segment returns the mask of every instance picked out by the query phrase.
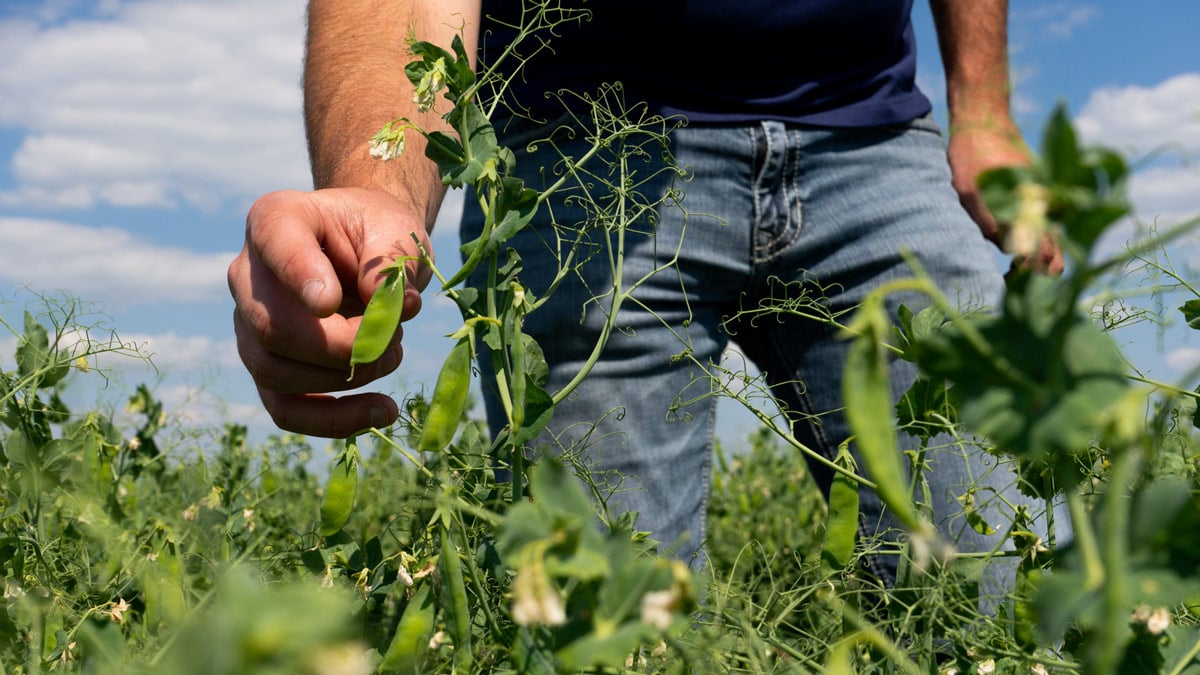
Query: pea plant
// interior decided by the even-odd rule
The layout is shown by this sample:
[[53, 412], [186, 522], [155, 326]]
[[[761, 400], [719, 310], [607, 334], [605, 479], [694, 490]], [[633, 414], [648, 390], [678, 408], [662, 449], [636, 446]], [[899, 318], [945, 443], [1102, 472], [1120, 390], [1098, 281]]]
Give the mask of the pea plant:
[[[408, 553], [415, 565], [436, 570], [427, 578], [411, 582], [396, 632], [379, 665], [382, 670], [408, 671], [430, 667], [432, 634], [453, 651], [453, 667], [465, 673], [484, 666], [473, 644], [505, 644], [511, 651], [511, 666], [522, 672], [568, 672], [598, 666], [621, 667], [639, 648], [667, 640], [696, 600], [695, 579], [684, 564], [654, 558], [644, 536], [633, 529], [633, 514], [611, 525], [604, 536], [593, 527], [594, 509], [578, 480], [589, 485], [586, 471], [572, 477], [560, 460], [545, 458], [535, 469], [530, 461], [555, 406], [583, 380], [613, 330], [616, 314], [638, 283], [623, 278], [620, 270], [625, 232], [648, 207], [618, 189], [603, 206], [590, 194], [597, 175], [613, 173], [612, 185], [624, 186], [628, 180], [622, 162], [651, 144], [665, 149], [666, 120], [648, 115], [635, 120], [619, 106], [619, 89], [611, 88], [585, 98], [590, 119], [576, 118], [591, 147], [580, 157], [563, 156], [556, 182], [537, 192], [513, 174], [516, 154], [499, 144], [491, 119], [501, 99], [482, 95], [505, 87], [499, 69], [514, 56], [518, 39], [504, 55], [480, 74], [473, 70], [461, 40], [455, 39], [448, 50], [424, 41], [409, 42], [414, 59], [405, 70], [418, 108], [425, 113], [441, 98], [450, 105], [444, 117], [450, 131], [424, 130], [401, 118], [387, 124], [371, 141], [372, 154], [384, 161], [401, 156], [410, 132], [424, 136], [427, 158], [436, 164], [445, 186], [471, 189], [485, 219], [479, 238], [463, 246], [464, 265], [448, 279], [425, 251], [419, 261], [431, 268], [442, 292], [455, 301], [464, 320], [428, 400], [414, 401], [404, 425], [414, 445], [376, 429], [370, 432], [377, 442], [406, 458], [426, 476], [432, 507], [421, 530], [421, 547]], [[603, 233], [613, 252], [613, 286], [605, 311], [608, 321], [589, 362], [564, 388], [545, 390], [548, 367], [535, 340], [521, 330], [526, 316], [542, 307], [557, 286], [572, 273], [583, 246], [601, 226], [587, 222], [574, 231], [559, 229], [560, 271], [540, 297], [520, 282], [521, 257], [504, 243], [531, 222], [540, 207], [563, 189], [604, 215]], [[352, 352], [351, 367], [377, 359], [398, 328], [403, 300], [405, 257], [384, 268], [382, 283], [367, 304]], [[328, 552], [336, 548], [354, 507], [357, 465], [364, 460], [350, 438], [328, 477], [318, 531]], [[507, 425], [496, 438], [487, 439], [467, 416], [473, 360], [490, 358], [495, 381], [483, 384], [497, 393]], [[543, 6], [528, 31], [578, 17], [548, 13]], [[469, 555], [483, 546], [494, 552], [486, 564]], [[483, 286], [464, 286], [472, 275], [487, 279]], [[510, 474], [508, 480], [496, 480], [500, 469]]]
[[[845, 412], [854, 435], [833, 463], [792, 438], [783, 414], [755, 404], [766, 395], [765, 385], [719, 364], [704, 364], [712, 391], [745, 403], [779, 440], [836, 470], [820, 549], [809, 554], [820, 563], [795, 578], [793, 592], [827, 608], [823, 632], [799, 625], [828, 649], [824, 667], [837, 673], [868, 666], [918, 673], [939, 666], [993, 672], [1162, 672], [1179, 673], [1200, 671], [1200, 634], [1193, 619], [1200, 569], [1191, 530], [1200, 514], [1196, 468], [1197, 390], [1149, 379], [1132, 369], [1110, 332], [1132, 314], [1111, 307], [1137, 291], [1126, 275], [1139, 268], [1167, 282], [1139, 292], [1160, 297], [1168, 290], [1186, 295], [1178, 314], [1191, 328], [1199, 327], [1196, 287], [1171, 265], [1164, 246], [1200, 224], [1197, 217], [1106, 258], [1097, 246], [1102, 234], [1131, 213], [1123, 191], [1129, 169], [1121, 155], [1103, 148], [1081, 148], [1064, 109], [1058, 108], [1046, 126], [1040, 158], [1032, 167], [996, 169], [980, 178], [987, 204], [1001, 221], [1012, 223], [1008, 244], [1015, 253], [1031, 253], [1044, 236], [1053, 236], [1067, 255], [1067, 271], [1058, 278], [1018, 269], [1009, 276], [1004, 302], [993, 311], [963, 313], [939, 293], [913, 259], [913, 277], [879, 288], [848, 316], [831, 314], [818, 295], [793, 294], [791, 300], [745, 310], [745, 315], [783, 313], [837, 326], [853, 342], [844, 373]], [[1051, 537], [1046, 541], [1029, 531], [1035, 512], [1009, 504], [1010, 523], [988, 523], [975, 502], [990, 496], [969, 486], [959, 498], [967, 524], [987, 535], [1002, 527], [1008, 546], [982, 555], [961, 555], [936, 538], [926, 518], [925, 452], [936, 437], [954, 443], [980, 443], [993, 456], [1016, 467], [1022, 493], [1045, 502]], [[859, 484], [871, 486], [908, 531], [908, 546], [899, 551], [882, 550], [876, 541], [856, 541]], [[1016, 559], [1016, 584], [991, 621], [973, 618], [983, 590], [978, 584], [980, 565], [1000, 555]], [[901, 556], [901, 578], [896, 589], [865, 594], [854, 560], [868, 550]], [[891, 401], [886, 360], [898, 358], [917, 363], [921, 374], [901, 401]], [[901, 306], [898, 325], [891, 325], [882, 300], [889, 294], [915, 291], [931, 301], [919, 314]], [[1066, 502], [1071, 537], [1056, 539], [1052, 503]], [[908, 433], [922, 440], [919, 452], [900, 453], [896, 434]], [[861, 476], [846, 448], [856, 446], [873, 481]], [[817, 664], [817, 654], [792, 654]], [[874, 602], [874, 619], [862, 611]], [[914, 654], [905, 644], [925, 646]]]

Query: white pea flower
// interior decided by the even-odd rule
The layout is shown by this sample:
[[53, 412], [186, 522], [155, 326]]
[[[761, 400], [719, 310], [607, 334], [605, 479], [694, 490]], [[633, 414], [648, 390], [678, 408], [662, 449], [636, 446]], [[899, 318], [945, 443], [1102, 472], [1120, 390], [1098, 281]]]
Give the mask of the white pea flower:
[[1142, 624], [1147, 632], [1152, 635], [1160, 635], [1165, 632], [1171, 624], [1171, 616], [1169, 610], [1165, 607], [1150, 608], [1149, 606], [1143, 604], [1138, 606], [1131, 616], [1131, 620], [1136, 623]]
[[61, 664], [66, 664], [75, 659], [76, 655], [77, 641], [70, 641], [62, 651], [59, 658]]
[[512, 615], [515, 622], [521, 626], [538, 625], [556, 626], [566, 623], [565, 608], [557, 590], [546, 576], [540, 565], [530, 565], [519, 570], [513, 582], [512, 590], [513, 594]]
[[433, 64], [422, 76], [415, 89], [413, 99], [417, 104], [419, 111], [426, 112], [431, 109], [437, 94], [444, 88], [448, 75], [444, 58], [438, 58]]
[[1048, 671], [1044, 665], [1040, 663], [1036, 663], [1030, 666], [1030, 672], [1034, 675], [1048, 675]]
[[1010, 226], [1007, 238], [1007, 250], [1016, 255], [1025, 257], [1035, 255], [1039, 250], [1042, 238], [1048, 229], [1046, 216], [1049, 204], [1049, 194], [1045, 186], [1032, 182], [1024, 182], [1015, 187], [1018, 200], [1018, 212]]
[[405, 140], [404, 127], [397, 131], [392, 131], [390, 124], [371, 139], [369, 146], [370, 156], [383, 161], [389, 161], [401, 157], [405, 148]]
[[403, 563], [400, 563], [397, 571], [399, 580], [405, 587], [411, 587], [414, 582], [413, 578]]
[[369, 675], [375, 671], [366, 650], [361, 644], [350, 642], [341, 644], [322, 647], [315, 653], [310, 655], [307, 673], [311, 672], [315, 675]]
[[672, 584], [668, 589], [648, 592], [643, 595], [640, 616], [642, 622], [664, 631], [670, 627], [676, 615], [695, 599], [689, 568], [682, 561], [671, 560]]
[[132, 608], [123, 597], [117, 602], [111, 603], [108, 613], [112, 621], [119, 623], [123, 622], [124, 614]]
[[680, 598], [675, 587], [667, 590], [646, 592], [643, 596], [641, 606], [641, 621], [660, 630], [665, 630], [670, 627], [674, 617], [674, 612], [678, 605]]
[[995, 660], [990, 658], [980, 662], [976, 666], [976, 668], [978, 675], [994, 675], [996, 667]]
[[444, 631], [440, 630], [431, 636], [428, 646], [429, 650], [435, 651], [439, 649], [442, 645], [444, 643], [445, 635]]
[[203, 506], [215, 511], [221, 507], [223, 490], [215, 485], [206, 496], [203, 501]]

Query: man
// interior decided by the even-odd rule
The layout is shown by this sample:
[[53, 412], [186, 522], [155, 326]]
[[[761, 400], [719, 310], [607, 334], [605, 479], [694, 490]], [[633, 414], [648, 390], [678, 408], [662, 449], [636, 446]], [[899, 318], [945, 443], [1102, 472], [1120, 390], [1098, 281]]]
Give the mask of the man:
[[[948, 151], [914, 82], [915, 60], [909, 0], [873, 3], [698, 0], [654, 3], [608, 0], [590, 3], [593, 21], [570, 28], [513, 85], [532, 119], [547, 119], [543, 92], [620, 80], [630, 101], [645, 100], [653, 111], [688, 119], [669, 139], [675, 158], [690, 174], [681, 208], [661, 207], [653, 234], [631, 242], [625, 260], [627, 279], [639, 279], [661, 261], [661, 247], [684, 242], [671, 273], [650, 275], [591, 377], [555, 413], [555, 433], [569, 443], [571, 425], [600, 422], [599, 443], [581, 448], [601, 470], [617, 470], [629, 480], [612, 506], [640, 512], [638, 524], [686, 558], [698, 552], [703, 535], [714, 402], [690, 406], [672, 422], [672, 405], [696, 374], [670, 358], [682, 350], [679, 327], [698, 362], [717, 360], [731, 337], [762, 369], [803, 444], [830, 458], [849, 432], [840, 413], [840, 372], [846, 344], [825, 324], [796, 318], [722, 324], [726, 318], [765, 299], [819, 288], [830, 311], [848, 310], [879, 285], [911, 274], [899, 251], [911, 250], [948, 296], [977, 306], [995, 303], [1003, 284], [985, 240], [1000, 242], [1001, 233], [980, 202], [974, 178], [988, 167], [1028, 162], [1027, 153], [1009, 113], [1004, 0], [932, 0], [946, 72], [951, 129]], [[377, 392], [335, 398], [325, 393], [362, 386], [395, 370], [402, 360], [400, 338], [378, 362], [358, 367], [347, 383], [350, 348], [361, 308], [379, 282], [378, 267], [427, 243], [444, 189], [415, 134], [403, 158], [385, 164], [368, 156], [368, 139], [388, 121], [404, 115], [426, 129], [443, 128], [437, 111], [418, 113], [406, 77], [405, 33], [444, 46], [461, 31], [469, 54], [503, 45], [521, 3], [460, 0], [311, 0], [304, 86], [306, 118], [316, 192], [270, 193], [256, 202], [248, 215], [246, 245], [229, 270], [239, 350], [275, 423], [294, 432], [337, 437], [396, 420], [396, 402]], [[550, 391], [572, 376], [594, 343], [600, 312], [579, 310], [606, 281], [604, 269], [591, 265], [530, 319], [525, 329], [541, 342], [552, 370]], [[933, 506], [948, 528], [961, 525], [955, 499], [974, 477], [1010, 494], [1012, 478], [974, 454], [948, 451], [933, 460]], [[544, 214], [513, 242], [525, 261], [524, 282], [536, 291], [555, 265], [540, 246], [551, 223]], [[502, 127], [501, 142], [518, 151], [553, 127], [526, 122]], [[411, 262], [404, 318], [416, 315], [430, 272]], [[517, 171], [536, 189], [552, 156], [520, 153]], [[878, 499], [864, 491], [864, 531], [873, 532], [882, 516]], [[1034, 264], [1051, 268], [1062, 265], [1053, 246], [1045, 246]], [[904, 363], [892, 370], [898, 394], [915, 375]], [[471, 239], [481, 217], [467, 209], [462, 236]], [[987, 550], [995, 543], [969, 534], [959, 545]], [[888, 579], [894, 560], [875, 561], [876, 572]], [[652, 202], [677, 185], [652, 183]], [[812, 468], [825, 486], [831, 474], [818, 463]], [[554, 217], [571, 218], [561, 203]]]

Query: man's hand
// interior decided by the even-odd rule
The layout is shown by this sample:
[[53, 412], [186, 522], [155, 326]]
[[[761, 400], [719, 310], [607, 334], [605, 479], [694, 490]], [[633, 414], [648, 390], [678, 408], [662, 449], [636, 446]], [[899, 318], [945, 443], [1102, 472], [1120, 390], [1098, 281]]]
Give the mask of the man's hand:
[[[391, 348], [375, 363], [359, 365], [350, 380], [349, 356], [364, 305], [384, 277], [379, 272], [399, 256], [431, 252], [424, 223], [410, 214], [397, 199], [382, 191], [354, 188], [342, 188], [305, 192], [276, 192], [259, 198], [247, 216], [245, 247], [228, 268], [228, 282], [236, 306], [234, 323], [239, 353], [256, 384], [264, 405], [279, 428], [300, 433], [328, 437], [344, 437], [367, 428], [390, 425], [399, 413], [394, 400], [380, 393], [364, 393], [337, 398], [326, 394], [360, 387], [395, 370], [401, 362], [400, 330]], [[420, 310], [420, 291], [429, 283], [429, 269], [410, 261], [403, 319], [408, 320]]]
[[[964, 207], [977, 224], [984, 236], [1004, 251], [1006, 247], [1008, 224], [997, 222], [984, 203], [979, 191], [977, 180], [980, 174], [989, 169], [1007, 166], [1027, 166], [1031, 163], [1030, 154], [1015, 125], [1010, 124], [1003, 127], [982, 127], [959, 129], [952, 128], [948, 150], [954, 186]], [[1014, 267], [1026, 267], [1052, 274], [1061, 274], [1064, 264], [1063, 253], [1052, 236], [1046, 234], [1036, 255], [1030, 257], [1014, 259]]]
[[[950, 0], [931, 0], [930, 5], [937, 33], [946, 79], [950, 125], [949, 158], [953, 174], [953, 183], [963, 205], [986, 237], [1004, 250], [1007, 224], [996, 222], [983, 203], [977, 185], [977, 178], [984, 170], [1005, 166], [1029, 165], [1030, 155], [1010, 114], [1007, 39], [1008, 0], [975, 0], [969, 3]], [[1027, 267], [1052, 273], [1062, 272], [1063, 254], [1051, 237], [1046, 236], [1036, 257], [1014, 260], [1014, 267]]]

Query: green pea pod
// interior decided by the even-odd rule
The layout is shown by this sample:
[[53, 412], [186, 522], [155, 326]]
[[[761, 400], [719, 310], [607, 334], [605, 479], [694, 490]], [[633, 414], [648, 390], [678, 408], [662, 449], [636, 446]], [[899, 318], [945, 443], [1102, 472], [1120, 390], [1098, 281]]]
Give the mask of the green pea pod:
[[442, 534], [441, 550], [438, 563], [441, 583], [441, 602], [447, 627], [454, 645], [454, 655], [456, 670], [464, 673], [471, 672], [473, 657], [471, 646], [471, 619], [468, 608], [467, 597], [461, 562], [451, 529], [445, 528]]
[[378, 668], [377, 672], [411, 674], [424, 672], [422, 666], [429, 648], [429, 642], [433, 634], [436, 605], [430, 590], [432, 583], [426, 582], [420, 584], [405, 609], [397, 626], [396, 631]]
[[911, 530], [925, 529], [909, 494], [907, 472], [903, 464], [892, 423], [894, 408], [891, 400], [887, 362], [881, 346], [888, 322], [881, 295], [873, 294], [867, 297], [849, 328], [856, 334], [850, 345], [844, 367], [843, 392], [847, 419], [862, 459], [881, 499], [903, 525]]
[[353, 379], [355, 365], [373, 362], [381, 357], [391, 342], [399, 325], [404, 303], [406, 280], [403, 257], [386, 269], [386, 278], [373, 294], [366, 307], [352, 346], [350, 363], [351, 369], [350, 378]]
[[[839, 472], [834, 474], [828, 502], [828, 513], [821, 555], [822, 565], [829, 571], [845, 570], [849, 565], [854, 551], [859, 522], [859, 482], [844, 474]], [[851, 471], [856, 471], [856, 466], [852, 456], [847, 447], [843, 445], [835, 461], [836, 465]]]
[[467, 404], [471, 378], [471, 357], [470, 336], [464, 336], [453, 348], [443, 365], [438, 377], [430, 403], [417, 449], [422, 452], [438, 452], [446, 448], [453, 438]]
[[514, 432], [519, 431], [524, 423], [527, 393], [527, 381], [526, 368], [527, 354], [524, 334], [518, 333], [510, 348], [511, 362], [511, 383], [510, 390], [512, 405], [512, 424]]
[[327, 480], [320, 510], [320, 520], [318, 530], [320, 536], [327, 537], [337, 533], [343, 528], [352, 513], [356, 497], [358, 482], [358, 454], [355, 440], [352, 436], [347, 442], [347, 448], [339, 456]]

